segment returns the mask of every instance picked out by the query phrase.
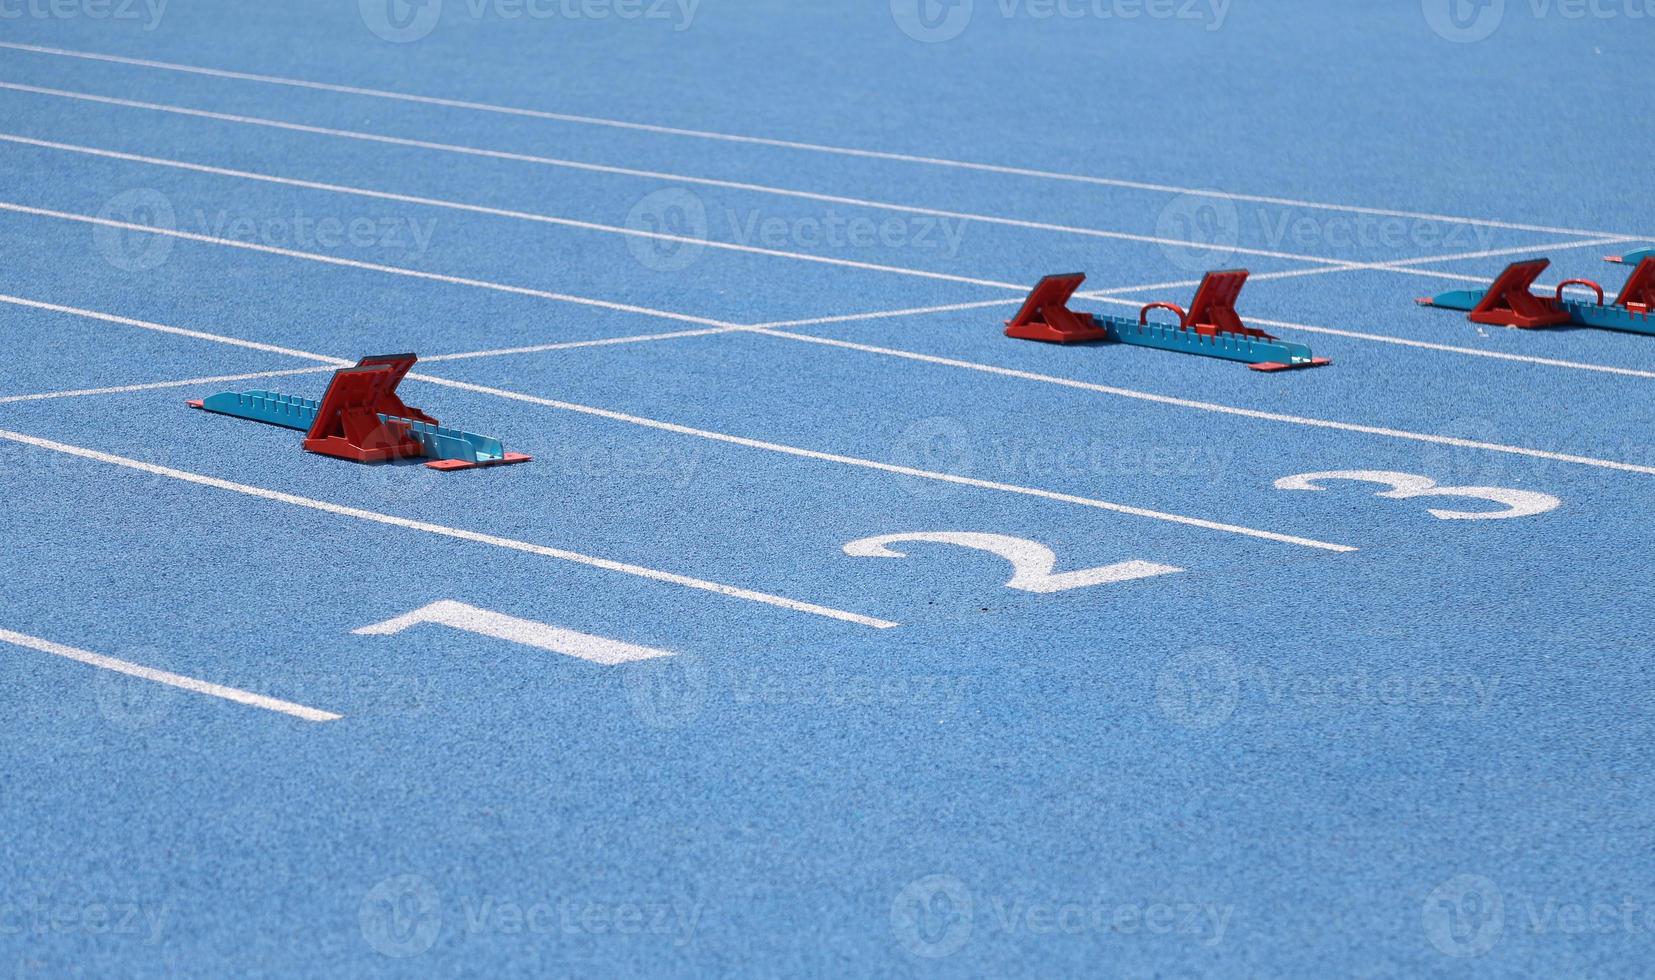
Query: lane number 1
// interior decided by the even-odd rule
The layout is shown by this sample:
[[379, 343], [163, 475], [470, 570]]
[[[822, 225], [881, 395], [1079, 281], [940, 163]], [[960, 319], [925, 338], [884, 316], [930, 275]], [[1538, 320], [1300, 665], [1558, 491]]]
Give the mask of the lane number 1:
[[416, 626], [426, 624], [440, 625], [479, 635], [537, 648], [605, 665], [612, 665], [671, 656], [672, 652], [639, 646], [494, 612], [451, 600], [441, 600], [395, 618], [353, 630], [355, 635], [394, 635]]

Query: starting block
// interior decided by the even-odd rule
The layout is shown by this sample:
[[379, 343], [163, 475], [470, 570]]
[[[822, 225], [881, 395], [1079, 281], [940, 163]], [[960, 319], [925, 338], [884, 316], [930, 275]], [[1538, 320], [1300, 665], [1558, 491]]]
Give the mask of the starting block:
[[[1249, 274], [1245, 269], [1207, 273], [1187, 311], [1175, 304], [1160, 302], [1144, 305], [1136, 319], [1071, 311], [1067, 304], [1086, 277], [1081, 273], [1045, 276], [1035, 287], [1016, 316], [1005, 323], [1007, 337], [1063, 344], [1094, 341], [1106, 341], [1244, 362], [1253, 370], [1268, 372], [1328, 365], [1332, 360], [1314, 357], [1308, 347], [1279, 340], [1270, 334], [1245, 326], [1233, 306]], [[1147, 315], [1156, 308], [1177, 314], [1177, 324], [1150, 322]]]
[[1651, 247], [1616, 256], [1606, 256], [1605, 260], [1609, 262], [1627, 265], [1636, 266], [1646, 259], [1655, 256], [1655, 247]]
[[306, 451], [361, 462], [378, 462], [406, 458], [430, 458], [429, 469], [452, 470], [527, 462], [531, 456], [504, 451], [500, 440], [442, 426], [436, 418], [405, 404], [395, 392], [417, 360], [416, 354], [366, 356], [355, 367], [337, 370], [320, 401], [266, 391], [226, 392], [187, 402], [189, 407], [306, 432], [302, 445]]
[[[1655, 335], [1655, 250], [1640, 260], [1615, 302], [1606, 304], [1603, 287], [1592, 279], [1570, 279], [1559, 284], [1553, 295], [1537, 295], [1531, 291], [1532, 284], [1551, 263], [1543, 258], [1511, 263], [1487, 290], [1455, 290], [1416, 300], [1420, 305], [1466, 311], [1471, 322], [1531, 329], [1562, 325], [1583, 326]], [[1587, 288], [1596, 294], [1596, 302], [1564, 298], [1564, 291], [1572, 285]]]

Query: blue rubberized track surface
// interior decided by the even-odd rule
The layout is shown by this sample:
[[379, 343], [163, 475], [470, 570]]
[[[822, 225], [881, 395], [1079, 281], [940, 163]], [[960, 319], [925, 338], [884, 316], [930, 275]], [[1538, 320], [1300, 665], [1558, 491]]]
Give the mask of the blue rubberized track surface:
[[[36, 3], [0, 2], [0, 828], [0, 973], [7, 975], [1636, 975], [1655, 943], [1649, 693], [1655, 338], [1588, 330], [1510, 331], [1412, 305], [1415, 296], [1485, 283], [1509, 260], [1552, 255], [1552, 278], [1624, 279], [1600, 258], [1655, 240], [1655, 178], [1638, 101], [1654, 11], [1643, 6], [1422, 3], [542, 3]], [[300, 452], [297, 433], [185, 410], [184, 399], [250, 387], [318, 397], [337, 364], [408, 349], [423, 356], [406, 401], [537, 458], [525, 466], [446, 474], [411, 465], [362, 466]], [[1336, 361], [1320, 370], [1261, 376], [1235, 364], [1119, 346], [1065, 348], [1007, 340], [998, 327], [1041, 274], [1085, 269], [1098, 313], [1189, 297], [1203, 269], [1250, 267], [1241, 314]], [[937, 540], [892, 544], [905, 558], [849, 555], [852, 541], [927, 531], [1002, 535], [1050, 548], [1058, 574], [1136, 560], [1182, 570], [1136, 580], [1012, 589], [1005, 557]], [[671, 655], [606, 665], [593, 642], [557, 629]], [[1398, 486], [1340, 480], [1278, 490], [1285, 477], [1378, 471]], [[433, 608], [450, 621], [354, 632]]]

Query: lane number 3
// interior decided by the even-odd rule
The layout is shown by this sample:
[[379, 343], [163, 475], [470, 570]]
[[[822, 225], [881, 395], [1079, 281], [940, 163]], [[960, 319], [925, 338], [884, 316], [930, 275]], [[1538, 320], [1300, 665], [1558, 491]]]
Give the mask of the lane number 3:
[[1275, 482], [1275, 488], [1285, 490], [1320, 491], [1327, 489], [1319, 483], [1329, 481], [1353, 481], [1380, 484], [1390, 488], [1375, 495], [1382, 498], [1403, 499], [1426, 497], [1458, 497], [1482, 500], [1503, 505], [1505, 509], [1490, 511], [1470, 511], [1430, 508], [1429, 513], [1442, 520], [1483, 520], [1533, 516], [1553, 510], [1561, 505], [1561, 499], [1545, 493], [1498, 487], [1442, 487], [1429, 477], [1391, 471], [1353, 470], [1314, 473], [1285, 477]]
[[845, 545], [843, 552], [854, 557], [885, 558], [905, 558], [908, 554], [891, 546], [904, 543], [927, 543], [949, 545], [996, 554], [1011, 563], [1014, 573], [1005, 587], [1033, 593], [1051, 593], [1182, 572], [1183, 568], [1137, 560], [1060, 573], [1055, 572], [1058, 557], [1050, 548], [1035, 541], [997, 534], [973, 532], [912, 532], [865, 538]]

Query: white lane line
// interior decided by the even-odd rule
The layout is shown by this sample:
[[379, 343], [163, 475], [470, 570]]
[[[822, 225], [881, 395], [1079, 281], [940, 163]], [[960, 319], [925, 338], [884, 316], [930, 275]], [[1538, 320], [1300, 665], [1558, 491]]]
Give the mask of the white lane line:
[[84, 154], [99, 157], [319, 191], [464, 212], [601, 233], [677, 243], [685, 245], [941, 281], [1015, 290], [1026, 288], [1017, 284], [904, 267], [733, 243], [702, 237], [675, 235], [579, 220], [548, 214], [490, 207], [462, 202], [305, 180], [159, 158], [0, 133], [0, 141]]
[[246, 81], [552, 121], [854, 157], [1171, 194], [1184, 194], [1235, 201], [1481, 226], [1533, 232], [1593, 236], [1615, 234], [1610, 232], [1574, 229], [1392, 209], [1336, 204], [1272, 196], [1238, 193], [949, 159], [937, 157], [658, 125], [353, 86], [36, 45], [0, 42], [0, 48], [228, 79]]
[[[97, 396], [101, 394], [127, 394], [138, 391], [155, 391], [169, 387], [191, 387], [197, 384], [219, 384], [230, 381], [256, 381], [262, 377], [287, 377], [296, 374], [316, 374], [334, 369], [334, 364], [325, 364], [316, 368], [287, 368], [282, 371], [249, 371], [244, 374], [214, 374], [208, 377], [186, 377], [177, 381], [152, 381], [145, 384], [124, 384], [112, 387], [77, 387], [68, 391], [44, 391], [39, 394], [14, 394], [0, 398], [0, 406], [14, 402], [33, 402], [64, 397]], [[577, 348], [605, 348], [619, 344], [632, 344], [742, 331], [746, 326], [719, 326], [705, 329], [676, 329], [670, 333], [658, 333], [551, 344], [536, 344], [530, 348], [497, 348], [486, 351], [463, 351], [453, 354], [430, 354], [419, 359], [421, 365], [438, 361], [464, 361], [471, 358], [500, 358], [509, 354], [539, 354], [545, 351], [570, 351]], [[0, 301], [7, 301], [7, 296], [0, 296]]]
[[311, 722], [326, 722], [342, 719], [341, 715], [141, 665], [75, 648], [5, 629], [0, 629], [0, 641], [141, 679], [241, 704], [284, 714]]
[[486, 610], [453, 600], [441, 600], [401, 616], [353, 630], [356, 635], [394, 635], [421, 624], [436, 624], [509, 642], [528, 646], [608, 666], [674, 656], [670, 651], [636, 645]]
[[335, 370], [333, 365], [202, 377], [119, 386], [65, 390], [0, 397], [0, 404], [4, 404], [89, 396], [130, 393], [221, 383], [317, 373]]
[[384, 273], [543, 299], [565, 303], [716, 327], [730, 327], [734, 324], [702, 317], [530, 288], [361, 261], [334, 256], [165, 228], [0, 201], [0, 211], [4, 211], [166, 236], [185, 240], [322, 263], [336, 266]]
[[732, 435], [609, 410], [418, 373], [410, 373], [408, 379], [606, 419], [658, 430], [764, 451], [930, 480], [1051, 500], [1178, 524], [1329, 551], [1342, 552], [1356, 551], [1354, 547], [1116, 503], [1099, 499], [921, 469]]
[[1263, 411], [1161, 395], [1137, 390], [1102, 385], [986, 364], [767, 328], [753, 327], [748, 332], [790, 340], [829, 346], [1048, 384], [1190, 409], [1255, 419], [1518, 455], [1655, 476], [1655, 467], [1597, 458], [1383, 427]]
[[[606, 165], [351, 130], [314, 126], [266, 118], [226, 113], [6, 82], [0, 82], [0, 89], [282, 130], [575, 170], [771, 195], [863, 208], [1058, 233], [1210, 251], [1213, 243], [1073, 226], [916, 206], [749, 183]], [[1320, 263], [1337, 267], [1362, 267], [1357, 263], [1319, 256], [1227, 245], [1230, 253]]]
[[828, 607], [650, 568], [502, 537], [331, 503], [185, 471], [1, 429], [0, 439], [204, 486], [332, 514], [546, 557], [809, 614], [880, 629], [891, 628], [900, 624]]

